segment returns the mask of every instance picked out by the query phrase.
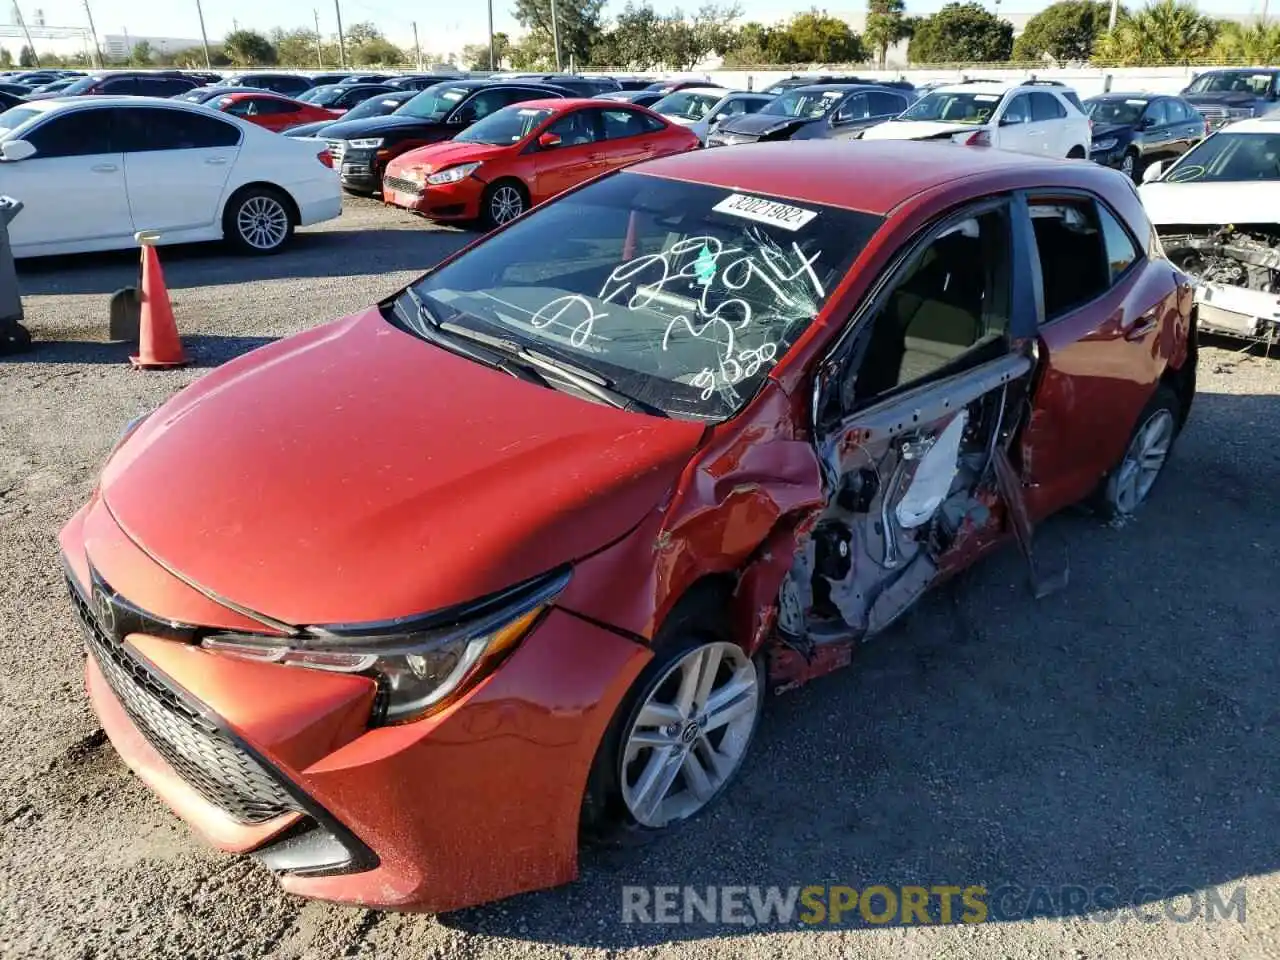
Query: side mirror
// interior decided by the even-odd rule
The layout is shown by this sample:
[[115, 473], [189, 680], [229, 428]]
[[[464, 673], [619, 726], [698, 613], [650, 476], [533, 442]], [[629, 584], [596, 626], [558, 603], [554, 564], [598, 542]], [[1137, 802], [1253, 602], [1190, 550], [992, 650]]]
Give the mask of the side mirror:
[[1021, 115], [1010, 116], [1006, 115], [1000, 120], [999, 125], [1002, 126], [1018, 125], [1026, 122], [1026, 118]]
[[1142, 177], [1142, 182], [1147, 183], [1156, 181], [1164, 171], [1164, 161], [1157, 161], [1145, 168]]
[[460, 112], [451, 115], [446, 119], [446, 124], [452, 126], [461, 126], [471, 122], [471, 118]]
[[538, 144], [541, 149], [551, 149], [559, 146], [562, 142], [561, 137], [556, 134], [547, 132], [542, 134], [538, 138]]
[[23, 140], [13, 140], [0, 144], [0, 157], [7, 162], [17, 162], [30, 158], [36, 154], [36, 148], [28, 142]]
[[1153, 117], [1142, 117], [1137, 125], [1137, 130], [1146, 130], [1150, 129], [1156, 125]]

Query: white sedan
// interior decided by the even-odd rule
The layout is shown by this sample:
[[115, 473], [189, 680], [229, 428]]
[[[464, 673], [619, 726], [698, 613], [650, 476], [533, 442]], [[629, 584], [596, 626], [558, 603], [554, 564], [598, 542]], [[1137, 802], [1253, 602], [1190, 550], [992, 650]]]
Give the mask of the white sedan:
[[341, 215], [341, 192], [336, 172], [329, 167], [327, 153], [311, 143], [283, 137], [233, 117], [180, 101], [130, 97], [88, 97], [25, 103], [0, 114], [0, 193], [23, 201], [25, 209], [8, 227], [15, 258], [133, 248], [137, 231], [157, 231], [162, 245], [225, 239], [246, 254], [268, 254], [283, 248], [297, 227], [332, 219]]
[[731, 117], [756, 112], [773, 99], [773, 95], [743, 91], [730, 91], [717, 87], [699, 88], [694, 86], [669, 94], [653, 104], [650, 109], [664, 116], [670, 121], [689, 128], [694, 131], [705, 146], [709, 135], [720, 122]]

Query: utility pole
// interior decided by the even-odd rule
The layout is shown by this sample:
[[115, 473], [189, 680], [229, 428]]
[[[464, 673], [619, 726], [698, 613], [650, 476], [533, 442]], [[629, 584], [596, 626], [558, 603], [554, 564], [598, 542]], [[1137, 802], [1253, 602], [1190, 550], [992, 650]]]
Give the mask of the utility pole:
[[417, 70], [421, 72], [423, 68], [422, 56], [418, 33], [417, 23], [413, 20], [412, 25], [414, 39], [415, 57], [416, 66]]
[[562, 71], [561, 53], [560, 49], [556, 0], [550, 0], [551, 18], [553, 41], [555, 52], [555, 64], [557, 72]]
[[1108, 32], [1114, 31], [1116, 24], [1118, 13], [1119, 0], [1111, 0], [1111, 4], [1110, 9], [1108, 25]]
[[489, 67], [490, 71], [497, 71], [495, 48], [493, 21], [493, 0], [488, 0], [488, 32], [489, 54]]
[[28, 48], [31, 50], [34, 63], [36, 67], [40, 66], [38, 55], [36, 52], [32, 38], [24, 17], [16, 0], [14, 1], [13, 9], [19, 25], [23, 31], [26, 38]]
[[313, 16], [315, 25], [317, 57], [318, 67], [324, 68], [323, 55], [322, 40], [319, 19], [317, 10], [313, 8]]
[[196, 5], [202, 40], [202, 44], [204, 56], [206, 63], [206, 69], [212, 69], [211, 58], [204, 19], [200, 0], [196, 0]]
[[102, 61], [101, 52], [98, 42], [94, 23], [89, 3], [89, 0], [84, 0], [84, 7], [88, 20], [89, 28], [93, 43], [94, 64], [101, 69], [104, 65]]
[[340, 67], [344, 69], [347, 67], [347, 60], [345, 46], [345, 40], [343, 31], [340, 7], [340, 0], [334, 0], [337, 23], [338, 39], [340, 63]]

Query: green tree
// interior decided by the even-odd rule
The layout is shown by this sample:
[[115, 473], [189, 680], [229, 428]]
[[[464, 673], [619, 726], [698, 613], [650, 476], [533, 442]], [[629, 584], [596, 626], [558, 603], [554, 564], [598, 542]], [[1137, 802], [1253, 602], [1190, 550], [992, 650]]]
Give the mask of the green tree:
[[690, 69], [704, 60], [711, 54], [729, 49], [733, 40], [732, 24], [740, 16], [741, 8], [735, 4], [723, 7], [713, 3], [706, 3], [691, 17], [687, 16], [678, 8], [660, 20], [656, 55], [663, 64], [678, 69]]
[[1087, 61], [1093, 53], [1094, 46], [1107, 29], [1110, 8], [1108, 3], [1097, 0], [1061, 0], [1047, 7], [1029, 20], [1014, 45], [1013, 59], [1020, 61], [1040, 60], [1046, 55], [1057, 61]]
[[[486, 44], [473, 44], [464, 46], [461, 55], [462, 64], [466, 69], [482, 71], [490, 70], [490, 45]], [[494, 69], [501, 69], [503, 62], [509, 57], [511, 44], [510, 38], [506, 33], [498, 31], [493, 34], [493, 51], [495, 59]]]
[[352, 62], [361, 66], [393, 66], [406, 62], [408, 58], [402, 49], [383, 38], [374, 38], [361, 43], [351, 51]]
[[11, 69], [14, 64], [12, 55], [7, 48], [0, 47], [0, 68]]
[[138, 66], [150, 66], [155, 58], [155, 54], [151, 44], [145, 40], [141, 40], [133, 46], [130, 57], [130, 64]]
[[867, 0], [867, 15], [863, 39], [875, 53], [877, 65], [884, 67], [889, 47], [910, 36], [910, 26], [905, 15], [905, 0]]
[[995, 16], [976, 2], [952, 2], [942, 7], [936, 14], [918, 21], [908, 49], [908, 59], [914, 63], [1006, 62], [1010, 58], [1013, 44], [1011, 24]]
[[[578, 63], [588, 63], [591, 49], [602, 29], [602, 10], [606, 0], [556, 0], [556, 12], [560, 51], [563, 65], [567, 68], [571, 60]], [[529, 32], [521, 44], [520, 58], [554, 66], [555, 62], [551, 10], [551, 0], [516, 0], [512, 15]], [[513, 65], [518, 69], [533, 69], [516, 65], [513, 52]]]
[[742, 25], [733, 35], [724, 59], [724, 65], [728, 67], [739, 67], [764, 65], [773, 63], [769, 53], [769, 44], [774, 29], [754, 21]]
[[617, 16], [612, 26], [602, 32], [593, 45], [591, 53], [591, 63], [643, 70], [651, 69], [662, 61], [664, 20], [648, 2], [638, 3], [628, 0], [627, 4]]
[[815, 9], [795, 15], [787, 25], [786, 31], [794, 47], [793, 62], [816, 63], [844, 63], [859, 62], [867, 58], [860, 38], [844, 20], [828, 15]]
[[1095, 49], [1096, 58], [1121, 65], [1184, 63], [1207, 56], [1213, 47], [1219, 32], [1218, 23], [1202, 14], [1190, 0], [1159, 0], [1118, 21], [1115, 30], [1101, 37]]
[[25, 68], [33, 68], [40, 64], [32, 47], [28, 45], [23, 45], [20, 50], [19, 57], [19, 66]]
[[1280, 61], [1280, 23], [1267, 24], [1257, 23], [1247, 27], [1237, 22], [1228, 22], [1219, 29], [1216, 40], [1209, 54], [1215, 59], [1242, 61], [1256, 66]]
[[294, 67], [308, 67], [317, 66], [317, 56], [318, 36], [314, 30], [303, 28], [287, 30], [276, 28], [271, 35], [271, 43], [276, 48], [278, 64]]
[[227, 35], [223, 43], [223, 48], [233, 64], [237, 66], [274, 65], [277, 61], [276, 50], [267, 38], [261, 34], [251, 30], [238, 30]]

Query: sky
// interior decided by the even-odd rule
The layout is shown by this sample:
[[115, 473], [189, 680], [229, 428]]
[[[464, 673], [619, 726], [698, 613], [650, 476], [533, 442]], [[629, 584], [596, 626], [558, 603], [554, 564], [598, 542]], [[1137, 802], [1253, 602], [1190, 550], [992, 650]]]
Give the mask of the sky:
[[[477, 0], [428, 0], [422, 5], [406, 4], [401, 0], [341, 0], [344, 26], [361, 21], [373, 21], [392, 41], [404, 46], [412, 46], [412, 17], [419, 16], [419, 35], [424, 54], [458, 52], [465, 43], [485, 42], [487, 26], [486, 4]], [[313, 10], [319, 13], [322, 33], [337, 32], [333, 0], [203, 0], [205, 21], [210, 40], [222, 37], [236, 25], [265, 32], [275, 27], [313, 27]], [[89, 0], [98, 34], [199, 38], [196, 0], [169, 0], [141, 5], [135, 0]], [[85, 27], [84, 0], [20, 0], [22, 12], [29, 25], [40, 9], [48, 26]], [[774, 22], [814, 5], [807, 0], [740, 0], [745, 19]], [[1202, 10], [1212, 13], [1256, 13], [1262, 0], [1199, 0]], [[508, 0], [493, 0], [495, 31], [519, 32]], [[1031, 13], [1043, 7], [1051, 0], [1003, 0], [1005, 12]], [[924, 14], [938, 9], [946, 0], [907, 0], [908, 14]], [[688, 11], [697, 7], [702, 0], [652, 0], [661, 13], [680, 5]], [[864, 0], [817, 4], [835, 13], [857, 11], [864, 7]], [[9, 0], [0, 0], [0, 23], [13, 23]], [[623, 7], [623, 0], [612, 0], [606, 11]], [[994, 9], [994, 0], [986, 0], [986, 4]]]

